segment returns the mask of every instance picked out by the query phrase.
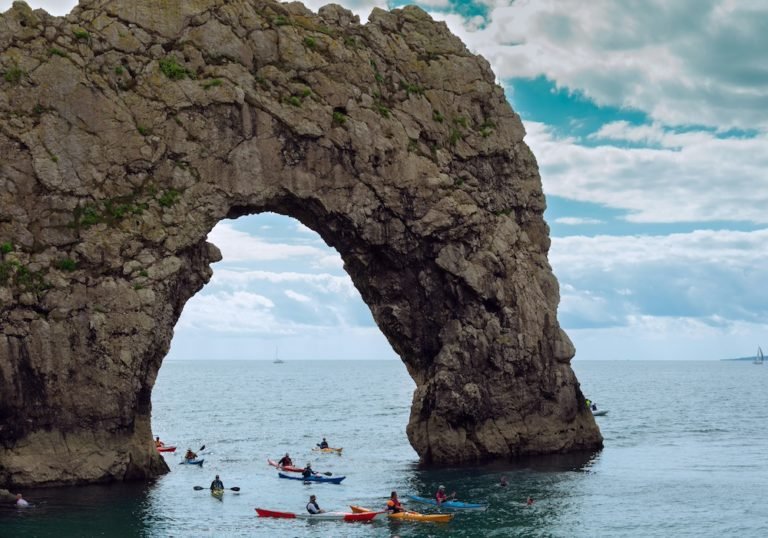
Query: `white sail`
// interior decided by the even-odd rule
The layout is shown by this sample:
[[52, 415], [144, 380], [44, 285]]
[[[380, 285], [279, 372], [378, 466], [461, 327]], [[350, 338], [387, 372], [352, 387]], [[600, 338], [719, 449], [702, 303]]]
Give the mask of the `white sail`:
[[753, 362], [753, 364], [758, 364], [762, 365], [764, 361], [764, 356], [762, 350], [760, 346], [758, 346], [756, 356]]

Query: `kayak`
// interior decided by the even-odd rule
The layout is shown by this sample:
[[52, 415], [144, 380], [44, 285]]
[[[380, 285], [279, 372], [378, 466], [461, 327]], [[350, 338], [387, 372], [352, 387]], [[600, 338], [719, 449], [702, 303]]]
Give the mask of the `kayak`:
[[198, 465], [202, 466], [204, 461], [204, 458], [201, 458], [197, 459], [189, 460], [185, 459], [178, 464]]
[[290, 476], [283, 473], [279, 471], [278, 475], [280, 478], [296, 480], [307, 482], [316, 482], [329, 483], [340, 484], [345, 478], [345, 476], [333, 477], [329, 477], [314, 475], [306, 478], [302, 476]]
[[608, 410], [593, 410], [593, 416], [603, 416], [608, 414]]
[[335, 453], [341, 455], [343, 448], [344, 447], [336, 448], [330, 447], [326, 448], [322, 448], [316, 447], [311, 449], [313, 451], [325, 453]]
[[221, 501], [223, 500], [224, 490], [225, 489], [211, 489], [211, 495]]
[[[404, 512], [390, 513], [385, 514], [391, 519], [397, 519], [409, 521], [432, 522], [450, 522], [453, 518], [455, 514], [424, 514], [408, 511], [404, 511]], [[371, 510], [357, 506], [350, 506], [353, 513], [371, 513]]]
[[282, 466], [274, 460], [268, 458], [267, 461], [270, 466], [276, 467], [284, 471], [291, 472], [303, 472], [303, 468], [298, 467], [294, 466]]
[[[483, 510], [487, 508], [488, 504], [470, 503], [450, 500], [450, 501], [441, 502], [440, 507], [450, 509], [472, 509]], [[420, 503], [434, 506], [438, 505], [436, 499], [427, 498], [413, 495], [408, 495], [407, 497], [412, 500]]]
[[382, 512], [349, 513], [347, 512], [328, 512], [317, 514], [284, 512], [255, 508], [259, 517], [266, 517], [290, 519], [327, 520], [332, 520], [352, 522], [360, 522], [371, 521], [377, 518], [377, 516], [381, 516]]
[[162, 447], [157, 447], [158, 452], [175, 452], [176, 448], [176, 446], [160, 446]]

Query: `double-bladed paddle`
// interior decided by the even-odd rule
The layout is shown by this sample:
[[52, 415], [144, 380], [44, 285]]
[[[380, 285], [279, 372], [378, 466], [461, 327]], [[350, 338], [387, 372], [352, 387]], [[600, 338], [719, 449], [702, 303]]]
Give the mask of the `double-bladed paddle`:
[[[224, 488], [232, 491], [239, 492], [241, 488], [239, 487], [232, 487], [228, 488]], [[194, 486], [193, 489], [197, 491], [206, 489], [210, 489], [199, 486]]]

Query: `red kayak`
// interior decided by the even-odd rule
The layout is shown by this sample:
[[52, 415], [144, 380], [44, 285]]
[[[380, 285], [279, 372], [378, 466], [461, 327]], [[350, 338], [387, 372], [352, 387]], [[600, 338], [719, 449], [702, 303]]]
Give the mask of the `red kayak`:
[[275, 461], [271, 459], [267, 459], [268, 464], [284, 471], [291, 472], [295, 472], [299, 473], [303, 472], [303, 468], [292, 466], [282, 466]]
[[176, 448], [176, 446], [162, 446], [160, 447], [156, 447], [159, 453], [160, 452], [175, 452]]
[[332, 520], [337, 520], [351, 522], [362, 522], [371, 521], [382, 512], [353, 513], [341, 512], [326, 512], [317, 514], [284, 512], [255, 508], [259, 517], [283, 518], [288, 519]]

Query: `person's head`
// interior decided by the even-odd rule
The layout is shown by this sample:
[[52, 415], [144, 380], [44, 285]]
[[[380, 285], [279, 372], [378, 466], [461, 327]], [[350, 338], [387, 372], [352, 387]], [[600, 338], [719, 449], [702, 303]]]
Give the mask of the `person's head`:
[[155, 436], [157, 437], [154, 439], [159, 440], [159, 436]]
[[312, 494], [314, 495], [310, 495], [310, 502], [315, 502], [316, 500], [316, 495]]
[[323, 437], [323, 441], [326, 441], [326, 439], [327, 438]]
[[307, 462], [305, 467], [308, 468], [310, 468], [311, 467], [311, 463]]
[[18, 500], [22, 498], [22, 494], [21, 493], [17, 493], [16, 498]]
[[396, 491], [392, 491], [391, 494], [391, 499], [396, 499], [397, 497], [397, 493]]
[[289, 457], [289, 453], [286, 452], [285, 455], [286, 459], [287, 458]]
[[445, 486], [444, 485], [440, 485], [438, 489], [439, 491], [443, 491], [445, 490]]
[[219, 475], [217, 475], [219, 474], [215, 475], [215, 479], [218, 480], [219, 480]]

